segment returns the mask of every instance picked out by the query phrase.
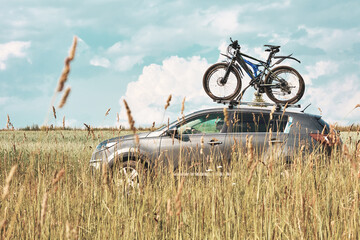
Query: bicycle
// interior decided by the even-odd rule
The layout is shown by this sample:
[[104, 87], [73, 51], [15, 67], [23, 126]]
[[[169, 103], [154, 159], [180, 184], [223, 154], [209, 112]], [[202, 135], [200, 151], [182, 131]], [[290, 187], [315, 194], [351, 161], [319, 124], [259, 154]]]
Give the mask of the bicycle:
[[[233, 41], [230, 37], [231, 42], [227, 49], [228, 55], [220, 53], [224, 56], [227, 57], [228, 61], [214, 64], [207, 69], [203, 77], [203, 86], [206, 93], [215, 101], [230, 100], [240, 101], [247, 89], [252, 86], [257, 90], [257, 94], [261, 94], [265, 92], [268, 97], [277, 104], [292, 104], [298, 102], [304, 94], [305, 86], [303, 78], [294, 68], [287, 66], [280, 66], [273, 68], [275, 65], [279, 64], [286, 59], [294, 60], [300, 63], [300, 61], [291, 55], [287, 56], [275, 56], [280, 50], [280, 46], [268, 45], [263, 45], [268, 48], [264, 51], [270, 52], [265, 62], [240, 52], [240, 46], [237, 40]], [[248, 86], [240, 93], [242, 83], [240, 77], [244, 75], [242, 69], [246, 72], [251, 79]], [[259, 63], [257, 64], [243, 58], [244, 57], [248, 58]], [[278, 61], [271, 65], [273, 59], [279, 59]], [[248, 64], [252, 68], [253, 72], [249, 69]]]

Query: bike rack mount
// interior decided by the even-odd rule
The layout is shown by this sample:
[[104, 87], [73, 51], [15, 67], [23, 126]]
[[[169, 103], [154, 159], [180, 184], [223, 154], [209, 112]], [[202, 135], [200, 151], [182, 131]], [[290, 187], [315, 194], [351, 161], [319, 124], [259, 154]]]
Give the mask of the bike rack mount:
[[276, 103], [258, 102], [246, 102], [235, 100], [215, 100], [213, 101], [220, 104], [229, 105], [227, 106], [231, 109], [235, 107], [233, 106], [238, 106], [242, 105], [259, 107], [263, 107], [276, 106], [276, 111], [280, 111], [283, 108], [301, 108], [301, 105], [299, 104], [284, 104]]

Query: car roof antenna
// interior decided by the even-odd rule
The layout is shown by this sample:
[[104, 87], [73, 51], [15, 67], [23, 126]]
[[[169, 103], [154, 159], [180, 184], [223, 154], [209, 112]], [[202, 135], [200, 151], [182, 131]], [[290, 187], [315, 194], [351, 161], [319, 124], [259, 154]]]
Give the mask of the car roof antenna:
[[299, 112], [305, 113], [304, 112], [311, 104], [310, 102], [304, 109]]

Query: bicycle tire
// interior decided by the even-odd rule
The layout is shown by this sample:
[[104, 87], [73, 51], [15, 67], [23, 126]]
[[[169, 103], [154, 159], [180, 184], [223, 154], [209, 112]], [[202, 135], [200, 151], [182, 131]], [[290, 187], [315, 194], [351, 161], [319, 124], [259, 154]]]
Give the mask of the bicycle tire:
[[[265, 80], [265, 84], [273, 84], [274, 81], [279, 81], [275, 79], [286, 80], [282, 83], [278, 83], [282, 86], [280, 87], [265, 87], [265, 92], [269, 98], [276, 103], [284, 104], [288, 103], [289, 104], [293, 104], [299, 101], [302, 97], [305, 91], [305, 85], [304, 81], [302, 77], [294, 68], [287, 66], [279, 66], [279, 67], [272, 69], [270, 73], [266, 76]], [[296, 92], [289, 90], [292, 88], [296, 88]], [[274, 89], [279, 89], [279, 92], [274, 91]], [[279, 97], [282, 95], [284, 98]]]
[[237, 70], [232, 66], [230, 72], [228, 80], [225, 84], [221, 84], [220, 81], [225, 74], [228, 67], [228, 63], [216, 63], [208, 68], [205, 73], [203, 77], [203, 87], [208, 96], [214, 100], [231, 100], [235, 98], [239, 93], [241, 89], [241, 79], [240, 75]]

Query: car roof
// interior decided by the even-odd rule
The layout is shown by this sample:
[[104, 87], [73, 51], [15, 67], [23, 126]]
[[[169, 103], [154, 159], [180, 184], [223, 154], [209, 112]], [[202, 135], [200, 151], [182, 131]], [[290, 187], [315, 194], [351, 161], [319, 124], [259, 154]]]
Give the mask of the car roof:
[[[223, 111], [225, 107], [228, 111], [234, 112], [238, 111], [239, 112], [244, 112], [263, 113], [269, 113], [272, 111], [272, 107], [258, 107], [254, 106], [250, 107], [246, 106], [236, 107], [230, 108], [225, 106], [222, 108], [218, 108], [220, 107], [214, 108], [210, 108], [199, 110], [187, 115], [187, 117], [190, 116], [199, 114], [204, 113], [210, 113], [216, 111]], [[299, 115], [303, 116], [314, 117], [320, 119], [321, 117], [322, 116], [318, 115], [306, 113], [299, 111], [295, 111], [291, 109], [286, 109], [284, 114], [291, 115]], [[275, 114], [283, 113], [283, 109], [279, 110], [274, 112]]]

